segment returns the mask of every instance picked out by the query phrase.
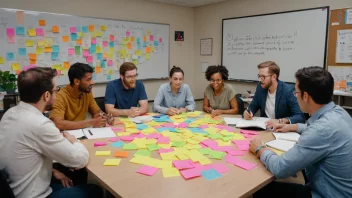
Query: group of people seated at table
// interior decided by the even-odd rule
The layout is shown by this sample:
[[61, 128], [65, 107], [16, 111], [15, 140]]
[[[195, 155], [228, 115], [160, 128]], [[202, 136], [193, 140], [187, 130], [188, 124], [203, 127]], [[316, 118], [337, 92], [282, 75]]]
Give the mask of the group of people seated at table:
[[[103, 197], [103, 191], [99, 186], [87, 183], [87, 173], [83, 168], [88, 164], [89, 154], [85, 147], [73, 136], [63, 131], [91, 127], [102, 127], [114, 124], [114, 117], [122, 116], [135, 117], [148, 113], [148, 98], [142, 81], [138, 80], [137, 68], [133, 63], [125, 62], [119, 68], [120, 78], [109, 82], [106, 87], [105, 100], [105, 113], [100, 109], [93, 96], [92, 89], [94, 84], [92, 67], [83, 63], [76, 63], [71, 66], [68, 72], [70, 84], [60, 89], [56, 84], [55, 78], [57, 74], [55, 69], [38, 67], [23, 71], [18, 76], [18, 86], [21, 102], [6, 112], [0, 123], [0, 168], [7, 178], [15, 197]], [[275, 153], [257, 138], [251, 140], [250, 151], [257, 156], [275, 177], [282, 178], [293, 176], [300, 171], [305, 170], [307, 178], [307, 185], [273, 182], [256, 192], [253, 197], [352, 197], [352, 119], [346, 111], [332, 101], [334, 81], [330, 73], [321, 67], [308, 67], [298, 70], [295, 75], [296, 81], [295, 86], [279, 81], [280, 69], [276, 62], [268, 61], [258, 65], [258, 84], [252, 101], [241, 117], [250, 121], [259, 109], [261, 117], [268, 117], [267, 128], [279, 132], [295, 131], [302, 135], [294, 147], [280, 156]], [[229, 73], [225, 66], [209, 66], [204, 75], [210, 83], [204, 91], [203, 111], [214, 116], [225, 114], [238, 114], [239, 109], [235, 89], [228, 83]], [[190, 87], [184, 83], [185, 73], [181, 68], [174, 66], [169, 72], [169, 82], [161, 85], [154, 100], [152, 108], [154, 112], [171, 116], [196, 109], [196, 104]], [[48, 119], [42, 113], [46, 111], [51, 111]], [[306, 122], [303, 112], [311, 115]], [[86, 118], [87, 113], [91, 113], [91, 118]]]

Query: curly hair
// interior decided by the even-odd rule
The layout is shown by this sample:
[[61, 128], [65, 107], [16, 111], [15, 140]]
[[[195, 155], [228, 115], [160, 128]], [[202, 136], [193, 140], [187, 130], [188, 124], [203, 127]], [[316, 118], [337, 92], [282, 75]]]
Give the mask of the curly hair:
[[206, 71], [205, 74], [206, 79], [209, 81], [211, 80], [211, 76], [215, 73], [220, 73], [222, 77], [223, 80], [228, 80], [229, 73], [226, 67], [225, 66], [217, 65], [218, 66], [214, 65], [213, 66], [209, 66]]

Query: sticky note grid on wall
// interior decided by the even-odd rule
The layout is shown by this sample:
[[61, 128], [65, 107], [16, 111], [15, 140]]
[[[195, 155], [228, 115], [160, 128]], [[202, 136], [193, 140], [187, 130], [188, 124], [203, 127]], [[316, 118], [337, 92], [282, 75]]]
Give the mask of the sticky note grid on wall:
[[68, 15], [17, 10], [11, 9], [0, 9], [0, 42], [1, 46], [0, 53], [0, 70], [15, 73], [34, 67], [51, 67], [58, 70], [57, 84], [61, 85], [69, 83], [67, 75], [70, 65], [76, 62], [81, 62], [86, 63], [93, 67], [95, 72], [93, 77], [96, 82], [105, 82], [115, 79], [119, 77], [119, 66], [124, 62], [132, 62], [137, 66], [140, 79], [158, 79], [167, 77], [169, 66], [169, 24], [163, 24], [147, 23], [83, 17]]

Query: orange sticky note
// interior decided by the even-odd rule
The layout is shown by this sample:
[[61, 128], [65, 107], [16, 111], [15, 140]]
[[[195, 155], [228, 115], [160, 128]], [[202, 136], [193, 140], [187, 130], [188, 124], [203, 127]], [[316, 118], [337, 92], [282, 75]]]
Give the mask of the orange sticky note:
[[130, 43], [127, 44], [128, 49], [132, 49], [132, 44]]
[[147, 37], [145, 36], [143, 36], [143, 41], [147, 41]]
[[108, 58], [108, 53], [106, 51], [103, 55], [103, 58], [106, 59]]
[[128, 152], [124, 151], [116, 151], [114, 154], [115, 157], [127, 158], [128, 156]]
[[34, 60], [30, 59], [30, 64], [32, 65], [36, 64], [36, 60]]
[[69, 42], [69, 36], [62, 36], [63, 43], [64, 42]]
[[94, 32], [94, 25], [89, 25], [89, 32]]
[[66, 68], [66, 69], [70, 68], [70, 62], [64, 62], [64, 68]]
[[36, 60], [37, 58], [36, 54], [29, 54], [29, 59], [32, 60]]
[[38, 22], [39, 26], [46, 26], [46, 21], [44, 20], [39, 20]]
[[341, 80], [339, 85], [341, 89], [342, 88], [343, 89], [347, 87], [347, 83], [346, 80]]
[[146, 53], [150, 53], [151, 51], [151, 49], [149, 45], [147, 48], [146, 46]]
[[44, 50], [45, 53], [51, 53], [52, 51], [52, 47], [45, 47]]
[[96, 66], [95, 68], [95, 72], [96, 74], [100, 74], [101, 72], [101, 67], [100, 66]]
[[82, 39], [77, 39], [76, 42], [77, 45], [82, 45]]
[[59, 33], [59, 26], [52, 26], [52, 32], [55, 33]]

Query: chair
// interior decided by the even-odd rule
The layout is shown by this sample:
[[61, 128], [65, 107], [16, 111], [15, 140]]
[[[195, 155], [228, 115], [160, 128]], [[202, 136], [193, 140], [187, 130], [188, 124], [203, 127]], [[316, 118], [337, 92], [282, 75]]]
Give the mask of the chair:
[[243, 115], [244, 109], [244, 103], [242, 99], [241, 98], [241, 94], [236, 94], [236, 97], [238, 105], [238, 113], [239, 115]]
[[8, 198], [15, 198], [15, 197], [11, 188], [8, 183], [7, 179], [5, 178], [7, 178], [5, 172], [6, 171], [0, 170], [0, 191], [2, 195], [1, 196], [1, 197]]
[[100, 109], [104, 112], [105, 112], [105, 97], [96, 97], [95, 100]]

